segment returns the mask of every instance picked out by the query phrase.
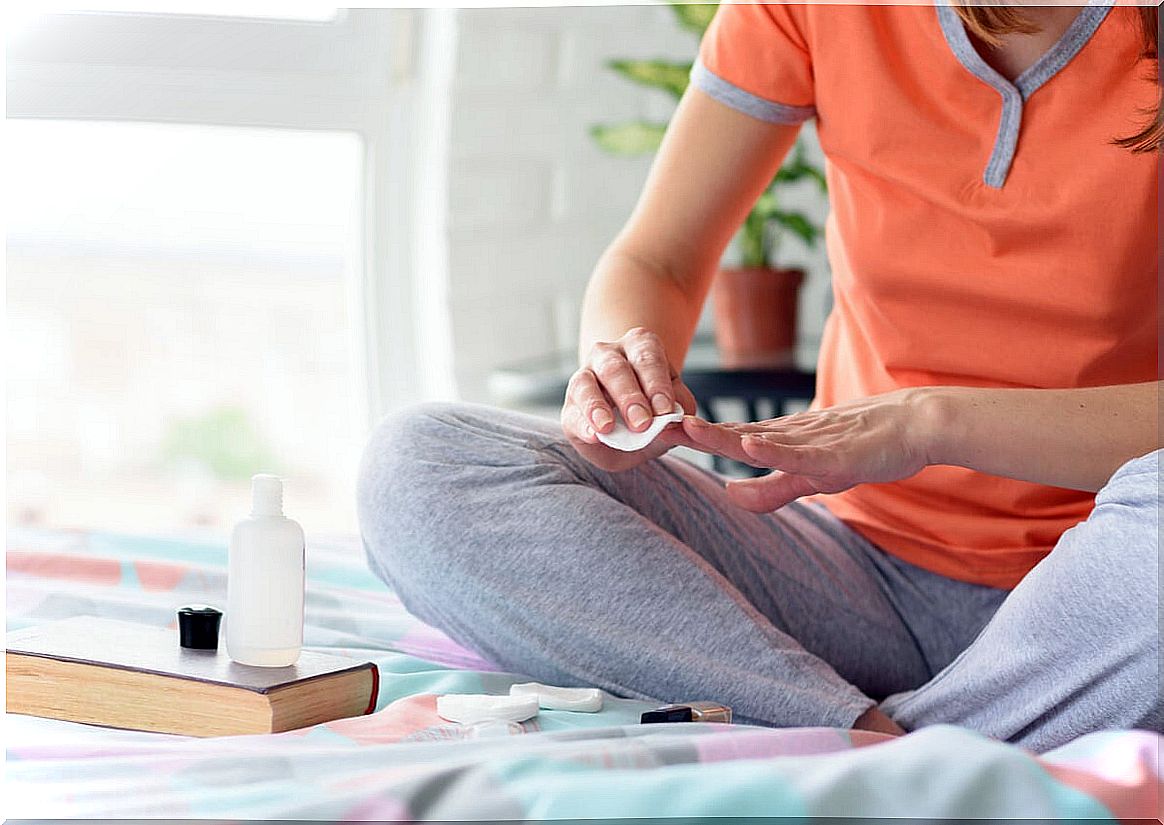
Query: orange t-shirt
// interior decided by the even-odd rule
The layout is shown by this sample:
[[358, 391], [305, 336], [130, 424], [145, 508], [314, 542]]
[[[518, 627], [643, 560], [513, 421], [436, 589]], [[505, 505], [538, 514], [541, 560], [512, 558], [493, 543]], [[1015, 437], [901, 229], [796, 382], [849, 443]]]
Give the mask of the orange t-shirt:
[[[981, 60], [951, 6], [723, 5], [703, 41], [692, 83], [717, 100], [765, 121], [793, 124], [814, 117], [827, 164], [831, 206], [826, 235], [836, 301], [822, 340], [816, 406], [827, 406], [908, 386], [1072, 388], [1152, 381], [1158, 376], [1157, 156], [1131, 153], [1110, 143], [1141, 128], [1141, 110], [1155, 106], [1154, 65], [1140, 59], [1141, 39], [1132, 8], [1087, 5], [1056, 46], [1011, 84]], [[957, 467], [933, 466], [902, 482], [863, 485], [822, 499], [832, 512], [888, 553], [952, 579], [1011, 588], [1048, 553], [1063, 532], [1089, 514], [1094, 495], [996, 477]]]

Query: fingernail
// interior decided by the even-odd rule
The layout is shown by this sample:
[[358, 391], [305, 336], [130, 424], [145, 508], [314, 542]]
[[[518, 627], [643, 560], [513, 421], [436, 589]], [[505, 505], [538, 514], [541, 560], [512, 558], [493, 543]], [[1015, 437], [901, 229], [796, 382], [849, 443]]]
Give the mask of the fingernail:
[[652, 398], [652, 404], [655, 414], [660, 415], [668, 414], [672, 411], [673, 407], [667, 396], [662, 393], [656, 393]]
[[613, 423], [613, 419], [609, 413], [603, 409], [597, 409], [592, 414], [591, 419], [596, 430], [600, 431], [605, 427]]
[[725, 484], [725, 489], [729, 491], [733, 491], [738, 494], [751, 495], [752, 493], [753, 485], [745, 483], [742, 483], [742, 480], [737, 480], [735, 481], [730, 481]]
[[627, 421], [630, 426], [635, 427], [642, 425], [652, 417], [646, 407], [637, 403], [630, 406], [627, 411]]

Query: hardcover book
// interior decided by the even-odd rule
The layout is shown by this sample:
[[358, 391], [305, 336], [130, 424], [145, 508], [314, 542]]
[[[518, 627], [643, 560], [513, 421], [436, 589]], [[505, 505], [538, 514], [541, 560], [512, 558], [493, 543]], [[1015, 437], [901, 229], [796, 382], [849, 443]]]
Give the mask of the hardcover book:
[[136, 730], [203, 736], [281, 732], [346, 717], [371, 713], [375, 709], [379, 677], [375, 664], [304, 650], [295, 665], [267, 669], [232, 662], [224, 650], [196, 650], [180, 647], [177, 630], [93, 617], [76, 617], [6, 634], [6, 703], [9, 712]]

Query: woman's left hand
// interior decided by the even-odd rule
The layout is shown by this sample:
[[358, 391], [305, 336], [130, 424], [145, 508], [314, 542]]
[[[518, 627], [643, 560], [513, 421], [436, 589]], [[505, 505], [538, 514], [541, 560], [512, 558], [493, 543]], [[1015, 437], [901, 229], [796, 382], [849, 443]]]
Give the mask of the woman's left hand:
[[756, 466], [772, 468], [772, 473], [762, 477], [728, 482], [727, 493], [735, 504], [753, 512], [773, 511], [804, 495], [840, 492], [861, 483], [894, 481], [911, 476], [927, 465], [927, 422], [922, 407], [925, 391], [909, 388], [829, 408], [805, 412], [753, 423], [713, 424], [693, 416], [685, 417], [682, 425], [694, 448]]

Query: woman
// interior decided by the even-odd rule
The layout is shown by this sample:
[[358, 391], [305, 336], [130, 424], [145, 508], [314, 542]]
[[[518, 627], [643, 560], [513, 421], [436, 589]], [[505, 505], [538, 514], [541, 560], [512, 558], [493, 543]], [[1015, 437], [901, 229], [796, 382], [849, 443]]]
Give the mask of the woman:
[[[769, 725], [834, 725], [897, 732], [946, 721], [1041, 750], [1099, 728], [1163, 725], [1157, 677], [1159, 538], [1157, 166], [1161, 135], [1155, 67], [1155, 10], [1102, 7], [1005, 8], [724, 5], [718, 12], [637, 208], [594, 272], [583, 311], [580, 367], [570, 382], [559, 431], [527, 417], [470, 406], [427, 407], [386, 422], [367, 450], [359, 513], [370, 562], [417, 615], [510, 670], [558, 684], [592, 684], [626, 696], [667, 700], [716, 699], [745, 719]], [[811, 116], [829, 163], [828, 247], [837, 301], [824, 332], [813, 411], [770, 421], [718, 426], [700, 420], [678, 374], [722, 249]], [[636, 432], [677, 401], [689, 415], [642, 452], [620, 454], [597, 441], [619, 414]], [[773, 469], [762, 478], [730, 482], [663, 454], [678, 444]]]

